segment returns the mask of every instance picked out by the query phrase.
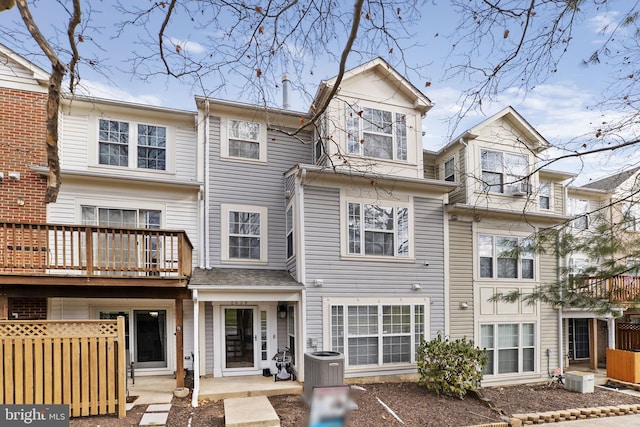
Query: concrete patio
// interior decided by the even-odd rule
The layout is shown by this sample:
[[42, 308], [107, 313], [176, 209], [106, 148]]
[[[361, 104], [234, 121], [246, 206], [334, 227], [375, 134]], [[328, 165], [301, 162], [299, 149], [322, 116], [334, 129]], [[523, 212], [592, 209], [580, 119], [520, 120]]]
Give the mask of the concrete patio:
[[296, 381], [274, 381], [273, 376], [266, 377], [262, 376], [236, 376], [238, 377], [204, 378], [200, 378], [200, 388], [198, 399], [215, 401], [228, 398], [262, 396], [269, 396], [291, 394], [302, 394], [303, 389], [302, 384]]

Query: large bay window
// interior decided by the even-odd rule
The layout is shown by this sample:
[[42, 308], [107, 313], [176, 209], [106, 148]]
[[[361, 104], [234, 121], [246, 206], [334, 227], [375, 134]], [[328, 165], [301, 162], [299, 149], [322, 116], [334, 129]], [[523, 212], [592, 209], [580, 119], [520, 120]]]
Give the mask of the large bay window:
[[478, 235], [479, 275], [482, 278], [493, 278], [534, 279], [534, 255], [531, 240], [514, 237], [483, 235]]
[[524, 155], [487, 150], [482, 149], [481, 152], [481, 159], [482, 181], [483, 191], [514, 194], [519, 194], [528, 192], [528, 157]]
[[401, 257], [409, 257], [410, 252], [409, 243], [409, 208], [405, 206], [381, 205], [356, 202], [347, 202], [348, 240], [347, 254], [359, 255]]
[[407, 161], [407, 131], [406, 116], [400, 113], [365, 107], [361, 109], [357, 106], [347, 108], [346, 122], [347, 126], [347, 153], [370, 157], [383, 159]]
[[411, 364], [416, 362], [416, 351], [426, 332], [426, 304], [361, 304], [331, 304], [330, 309], [330, 341], [332, 350], [344, 353], [348, 367], [371, 366], [381, 366], [395, 364]]
[[513, 374], [519, 373], [535, 372], [536, 368], [535, 357], [536, 352], [535, 323], [500, 324], [480, 324], [480, 345], [485, 351], [488, 357], [488, 362], [484, 372], [485, 375]]

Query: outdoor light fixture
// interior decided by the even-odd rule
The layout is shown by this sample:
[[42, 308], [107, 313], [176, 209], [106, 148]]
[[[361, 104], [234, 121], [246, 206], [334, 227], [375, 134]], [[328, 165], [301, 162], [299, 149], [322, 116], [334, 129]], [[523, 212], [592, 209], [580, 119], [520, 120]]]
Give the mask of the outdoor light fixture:
[[281, 305], [278, 307], [279, 317], [282, 319], [286, 319], [287, 315], [287, 306], [285, 305]]

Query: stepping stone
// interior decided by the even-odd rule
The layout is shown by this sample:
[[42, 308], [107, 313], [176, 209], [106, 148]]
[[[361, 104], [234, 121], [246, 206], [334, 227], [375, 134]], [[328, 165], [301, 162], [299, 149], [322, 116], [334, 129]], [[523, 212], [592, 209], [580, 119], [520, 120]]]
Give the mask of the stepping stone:
[[280, 419], [266, 396], [256, 396], [252, 397], [230, 398], [224, 399], [225, 427], [280, 427]]
[[168, 416], [168, 412], [156, 413], [151, 413], [145, 412], [142, 417], [141, 421], [139, 425], [141, 426], [165, 426], [167, 422]]
[[167, 404], [151, 404], [147, 406], [146, 412], [169, 412], [171, 408], [171, 404], [169, 403], [165, 403]]

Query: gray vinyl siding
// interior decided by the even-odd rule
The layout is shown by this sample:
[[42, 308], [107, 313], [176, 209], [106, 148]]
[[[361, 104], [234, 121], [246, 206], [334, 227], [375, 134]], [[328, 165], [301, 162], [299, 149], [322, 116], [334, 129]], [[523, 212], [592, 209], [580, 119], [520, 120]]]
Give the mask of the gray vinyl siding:
[[[415, 249], [415, 262], [377, 262], [341, 259], [340, 240], [340, 189], [309, 186], [305, 188], [306, 271], [307, 299], [307, 339], [318, 339], [318, 348], [328, 349], [329, 345], [322, 342], [323, 321], [322, 314], [322, 297], [349, 298], [359, 297], [420, 298], [429, 297], [431, 304], [428, 310], [430, 329], [429, 333], [432, 337], [444, 329], [444, 261], [443, 252], [444, 242], [443, 209], [442, 200], [418, 197], [414, 198], [413, 224], [415, 233], [411, 243]], [[412, 283], [420, 283], [422, 289], [418, 291], [411, 290]], [[316, 279], [324, 281], [321, 287], [312, 286]]]
[[[549, 305], [540, 303], [540, 325], [539, 329], [540, 339], [540, 347], [537, 352], [540, 356], [540, 369], [541, 377], [546, 378], [547, 362], [547, 349], [551, 349], [552, 353], [549, 361], [551, 372], [558, 366], [558, 311]], [[553, 254], [541, 254], [539, 257], [539, 263], [540, 279], [541, 285], [550, 284], [557, 282], [557, 260]]]
[[[474, 334], [473, 300], [474, 295], [473, 280], [473, 244], [472, 223], [460, 221], [449, 221], [449, 254], [450, 304], [450, 336], [454, 339], [465, 337], [473, 340]], [[466, 302], [470, 308], [465, 310], [460, 309], [460, 302]]]
[[449, 204], [459, 203], [463, 204], [466, 203], [466, 181], [467, 181], [465, 156], [466, 152], [464, 147], [455, 154], [457, 163], [456, 166], [456, 179], [460, 186], [449, 193]]
[[[209, 192], [210, 206], [209, 214], [210, 224], [210, 241], [211, 265], [216, 266], [221, 265], [221, 227], [226, 226], [227, 218], [221, 218], [221, 204], [237, 204], [268, 207], [268, 258], [267, 265], [255, 264], [256, 268], [281, 269], [287, 268], [286, 261], [285, 209], [287, 202], [285, 196], [284, 173], [297, 163], [311, 163], [311, 151], [308, 145], [303, 144], [296, 139], [277, 132], [267, 131], [267, 163], [257, 163], [237, 161], [220, 158], [220, 117], [210, 117], [210, 188]], [[242, 267], [251, 268], [252, 264], [242, 264]], [[301, 135], [304, 140], [309, 135]]]
[[208, 375], [213, 373], [213, 357], [214, 353], [213, 336], [213, 305], [209, 302], [204, 302], [205, 336], [205, 350], [204, 354], [205, 360], [205, 370], [204, 374]]

